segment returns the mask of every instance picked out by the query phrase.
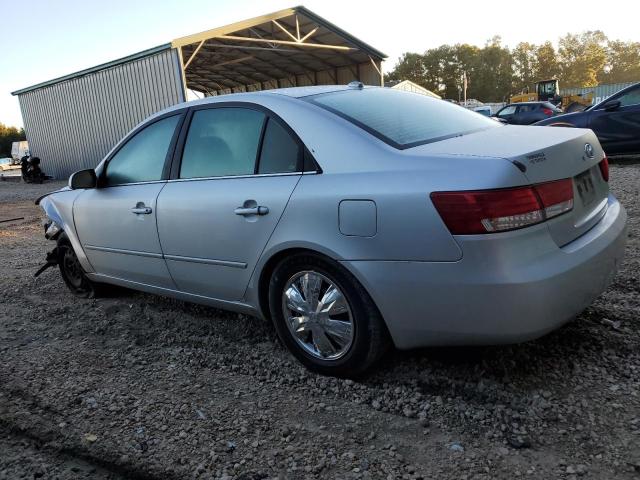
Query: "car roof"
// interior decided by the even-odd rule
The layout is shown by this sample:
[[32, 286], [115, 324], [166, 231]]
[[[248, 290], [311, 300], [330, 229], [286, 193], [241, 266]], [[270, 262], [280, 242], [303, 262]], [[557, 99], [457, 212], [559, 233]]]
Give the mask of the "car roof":
[[528, 105], [538, 105], [542, 104], [551, 103], [547, 101], [531, 101], [527, 102], [522, 102], [512, 103], [505, 106], [509, 106]]
[[[298, 98], [325, 93], [329, 93], [334, 92], [348, 90], [351, 88], [347, 85], [322, 85], [320, 86], [315, 86], [293, 87], [268, 90], [263, 91], [260, 93], [284, 95], [291, 97]], [[372, 88], [371, 86], [366, 88]]]
[[[152, 115], [143, 121], [141, 124], [170, 112], [196, 106], [211, 104], [222, 102], [247, 101], [263, 99], [270, 96], [278, 96], [284, 98], [296, 99], [319, 94], [343, 91], [349, 90], [354, 88], [347, 85], [323, 85], [317, 86], [291, 87], [250, 92], [243, 92], [221, 95], [212, 96], [180, 103], [169, 107]], [[366, 89], [373, 88], [383, 88], [385, 87], [367, 86], [362, 87]]]

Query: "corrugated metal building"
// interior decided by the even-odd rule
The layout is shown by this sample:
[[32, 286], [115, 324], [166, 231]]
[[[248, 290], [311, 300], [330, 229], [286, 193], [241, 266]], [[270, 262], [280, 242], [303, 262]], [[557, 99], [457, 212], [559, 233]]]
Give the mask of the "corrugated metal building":
[[63, 178], [80, 169], [94, 167], [127, 132], [151, 114], [185, 100], [189, 89], [205, 96], [295, 86], [331, 84], [345, 84], [354, 80], [376, 85], [383, 85], [382, 62], [387, 56], [304, 7], [294, 7], [174, 40], [170, 43], [101, 65], [13, 92], [19, 99], [26, 133], [32, 155], [40, 157], [44, 171], [56, 178]]
[[404, 91], [426, 95], [434, 98], [441, 99], [442, 97], [427, 89], [409, 80], [405, 80], [401, 81], [397, 81], [385, 82], [384, 86], [391, 88]]
[[561, 88], [559, 93], [562, 95], [584, 95], [593, 92], [593, 96], [592, 105], [599, 103], [610, 96], [627, 87], [638, 82], [626, 82], [628, 83], [606, 84], [600, 85], [593, 87]]
[[122, 137], [144, 118], [171, 105], [184, 101], [184, 93], [181, 83], [181, 73], [178, 67], [177, 53], [166, 45], [87, 70], [18, 92], [26, 134], [30, 147], [30, 153], [41, 158], [44, 171], [56, 178], [63, 178], [80, 169], [93, 168]]

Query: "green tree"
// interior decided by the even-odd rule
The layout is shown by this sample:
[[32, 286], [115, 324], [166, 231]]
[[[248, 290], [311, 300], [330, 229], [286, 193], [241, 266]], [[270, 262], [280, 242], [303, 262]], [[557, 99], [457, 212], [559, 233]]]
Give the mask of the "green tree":
[[514, 48], [512, 52], [514, 72], [514, 82], [513, 86], [515, 91], [519, 92], [527, 88], [532, 88], [533, 84], [538, 80], [538, 68], [537, 49], [536, 45], [526, 42], [521, 42]]
[[536, 48], [535, 55], [536, 68], [535, 77], [536, 81], [557, 78], [560, 73], [560, 67], [555, 49], [549, 40]]
[[496, 102], [504, 100], [512, 89], [514, 79], [513, 72], [513, 57], [510, 50], [501, 44], [501, 38], [496, 36], [486, 42], [485, 47], [479, 50], [475, 78], [471, 78], [470, 93], [469, 98], [475, 98], [485, 102]]
[[460, 77], [461, 73], [455, 49], [456, 48], [448, 45], [443, 45], [433, 49], [427, 50], [423, 56], [423, 64], [425, 71], [425, 87], [445, 98], [457, 99], [461, 82]]
[[21, 141], [26, 139], [25, 133], [23, 128], [18, 129], [15, 127], [9, 127], [0, 122], [0, 158], [9, 157], [11, 156], [11, 151], [12, 143], [16, 141]]
[[607, 60], [603, 71], [598, 78], [601, 83], [613, 83], [632, 82], [640, 80], [640, 42], [626, 42], [615, 40], [617, 41], [609, 41], [606, 49], [607, 55]]
[[389, 75], [390, 79], [404, 80], [408, 79], [446, 98], [455, 99], [461, 98], [463, 72], [467, 73], [468, 82], [467, 97], [487, 102], [503, 101], [512, 93], [519, 92], [538, 81], [559, 78], [562, 87], [594, 86], [601, 82], [614, 83], [640, 80], [640, 42], [609, 41], [602, 31], [586, 31], [579, 34], [567, 34], [559, 40], [559, 47], [557, 51], [549, 40], [539, 45], [521, 41], [512, 51], [502, 45], [500, 36], [493, 37], [482, 47], [467, 44], [443, 45], [428, 50], [423, 54], [405, 53]]
[[587, 31], [580, 34], [568, 34], [559, 40], [559, 62], [561, 67], [560, 82], [565, 87], [598, 86], [598, 78], [602, 76], [607, 59], [607, 52], [606, 48], [607, 38], [602, 31]]
[[404, 53], [396, 65], [393, 71], [387, 75], [388, 80], [397, 81], [409, 80], [426, 88], [428, 88], [425, 84], [425, 74], [423, 62], [423, 55], [415, 53]]

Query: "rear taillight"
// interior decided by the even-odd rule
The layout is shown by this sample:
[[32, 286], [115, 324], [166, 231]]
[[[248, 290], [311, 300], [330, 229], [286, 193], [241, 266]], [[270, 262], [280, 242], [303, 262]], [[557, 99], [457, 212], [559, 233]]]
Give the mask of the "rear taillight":
[[603, 178], [605, 182], [609, 182], [609, 165], [607, 157], [605, 157], [598, 163]]
[[573, 181], [570, 179], [564, 179], [562, 180], [548, 182], [536, 185], [533, 187], [538, 195], [543, 206], [546, 219], [552, 218], [573, 209]]
[[529, 186], [496, 190], [447, 192], [435, 192], [430, 195], [437, 210], [452, 234], [480, 234], [513, 230], [536, 224], [571, 210], [573, 206], [573, 184], [571, 178]]
[[545, 107], [546, 108], [542, 108], [542, 111], [545, 115], [550, 116], [553, 114], [553, 110]]

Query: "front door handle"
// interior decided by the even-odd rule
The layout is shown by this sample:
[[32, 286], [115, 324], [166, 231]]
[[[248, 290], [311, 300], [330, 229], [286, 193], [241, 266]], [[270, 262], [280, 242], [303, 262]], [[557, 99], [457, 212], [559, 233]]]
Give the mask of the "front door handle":
[[261, 216], [265, 215], [269, 213], [269, 208], [265, 206], [256, 206], [254, 207], [237, 207], [234, 211], [235, 215], [247, 216], [256, 215]]
[[152, 212], [152, 208], [150, 207], [145, 206], [143, 202], [138, 202], [135, 207], [131, 209], [131, 212], [135, 214], [151, 214]]

